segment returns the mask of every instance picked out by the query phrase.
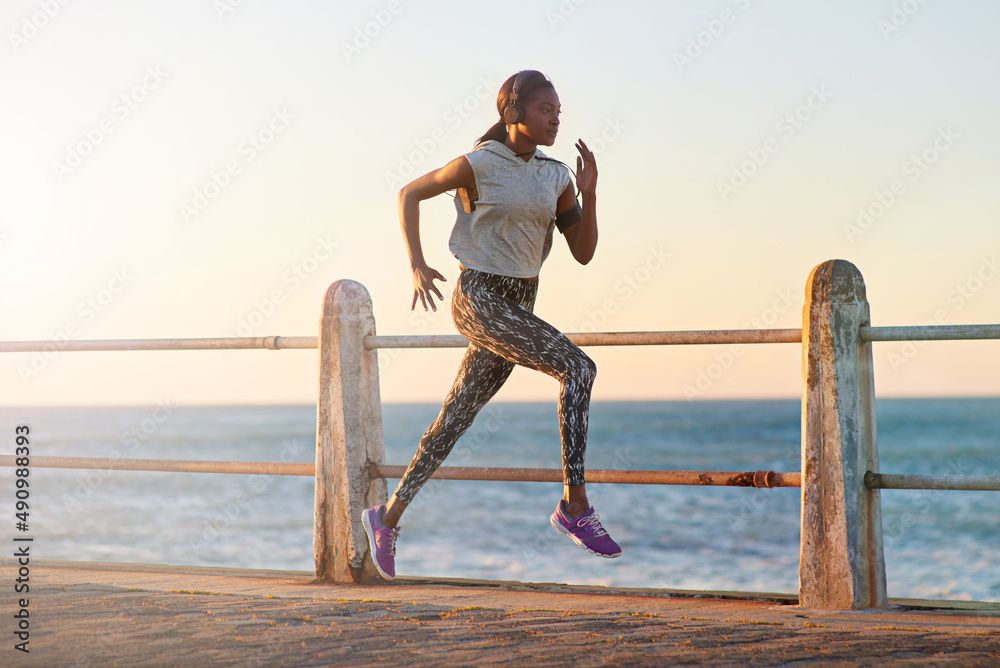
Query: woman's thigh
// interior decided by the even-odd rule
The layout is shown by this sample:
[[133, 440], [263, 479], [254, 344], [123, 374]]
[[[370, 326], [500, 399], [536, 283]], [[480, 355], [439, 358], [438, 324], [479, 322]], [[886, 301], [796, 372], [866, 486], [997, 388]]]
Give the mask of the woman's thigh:
[[531, 312], [535, 295], [517, 301], [520, 286], [515, 285], [513, 299], [498, 291], [489, 289], [476, 280], [470, 280], [465, 271], [461, 278], [453, 300], [453, 315], [458, 331], [472, 342], [514, 363], [543, 372], [561, 379], [568, 374], [593, 365], [585, 353], [556, 328]]

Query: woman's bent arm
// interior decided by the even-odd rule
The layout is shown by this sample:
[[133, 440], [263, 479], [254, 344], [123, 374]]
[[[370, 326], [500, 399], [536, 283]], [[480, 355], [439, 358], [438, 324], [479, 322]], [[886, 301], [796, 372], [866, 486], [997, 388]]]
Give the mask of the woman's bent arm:
[[[587, 264], [593, 257], [596, 250], [598, 238], [596, 207], [596, 191], [597, 175], [596, 160], [593, 154], [583, 141], [579, 140], [576, 146], [580, 153], [577, 159], [577, 184], [580, 189], [582, 204], [581, 220], [565, 230], [564, 235], [574, 258], [583, 265]], [[558, 200], [556, 213], [561, 213], [576, 205], [575, 193], [571, 182]]]
[[413, 276], [414, 293], [411, 305], [411, 311], [419, 298], [426, 311], [429, 303], [431, 309], [436, 310], [433, 295], [443, 302], [443, 296], [433, 283], [434, 279], [446, 281], [445, 277], [427, 265], [423, 255], [419, 232], [419, 203], [448, 190], [474, 185], [474, 174], [470, 164], [464, 156], [460, 156], [441, 168], [424, 175], [403, 187], [398, 195], [398, 207], [401, 226]]

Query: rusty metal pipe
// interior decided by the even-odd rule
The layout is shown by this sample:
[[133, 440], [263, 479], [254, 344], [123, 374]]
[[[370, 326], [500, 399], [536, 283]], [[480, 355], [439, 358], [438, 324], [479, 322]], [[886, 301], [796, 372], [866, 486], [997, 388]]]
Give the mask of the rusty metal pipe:
[[[799, 487], [801, 483], [800, 472], [753, 471], [748, 472], [627, 470], [591, 470], [586, 471], [586, 482], [591, 483], [696, 485], [756, 487]], [[451, 467], [442, 466], [431, 477], [437, 479], [460, 480], [540, 482], [563, 482], [563, 472], [559, 469], [522, 468]], [[371, 478], [400, 478], [408, 467], [393, 465], [371, 465], [370, 472]]]
[[[31, 467], [48, 468], [147, 471], [152, 472], [191, 472], [214, 473], [292, 475], [311, 476], [315, 475], [315, 464], [309, 463], [250, 462], [226, 461], [133, 459], [47, 456], [30, 456]], [[0, 455], [0, 466], [15, 467], [15, 455]]]
[[[105, 458], [48, 456], [31, 456], [31, 466], [41, 468], [88, 469], [99, 470], [125, 470], [155, 472], [184, 472], [292, 475], [310, 476], [315, 474], [315, 464], [309, 463], [250, 462]], [[585, 481], [593, 483], [697, 485], [755, 487], [800, 487], [800, 474], [796, 472], [754, 471], [746, 472], [719, 472], [636, 470], [588, 470]], [[438, 468], [432, 477], [438, 479], [494, 481], [546, 482], [563, 482], [563, 472], [559, 469], [522, 468], [451, 467]], [[371, 478], [400, 478], [406, 470], [405, 466], [375, 465], [370, 468]], [[0, 455], [0, 466], [15, 467], [15, 457], [11, 455]]]

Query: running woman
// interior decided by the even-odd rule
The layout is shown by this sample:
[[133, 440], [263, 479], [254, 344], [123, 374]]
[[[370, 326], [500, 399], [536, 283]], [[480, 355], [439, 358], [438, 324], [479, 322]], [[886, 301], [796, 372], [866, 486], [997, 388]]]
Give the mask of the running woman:
[[498, 93], [497, 106], [501, 119], [478, 140], [474, 150], [402, 187], [398, 200], [401, 226], [412, 269], [414, 290], [411, 311], [419, 300], [425, 311], [444, 299], [433, 281], [448, 279], [425, 263], [419, 236], [419, 202], [455, 189], [457, 216], [448, 247], [459, 261], [461, 273], [452, 298], [452, 316], [457, 330], [471, 342], [438, 417], [424, 433], [416, 453], [388, 503], [365, 510], [362, 517], [376, 568], [386, 580], [395, 577], [394, 556], [400, 518], [423, 484], [441, 464], [478, 413], [506, 381], [516, 364], [554, 376], [561, 384], [558, 407], [565, 491], [550, 519], [552, 526], [592, 554], [612, 558], [622, 551], [603, 528], [586, 495], [584, 465], [591, 391], [596, 373], [596, 364], [563, 334], [533, 313], [539, 270], [550, 249], [555, 228], [560, 231], [577, 261], [586, 265], [594, 255], [598, 238], [596, 207], [597, 170], [595, 156], [582, 140], [577, 141], [577, 184], [583, 201], [580, 207], [567, 166], [544, 155], [537, 147], [554, 145], [560, 125], [560, 100], [551, 82], [539, 72], [527, 69], [507, 79]]

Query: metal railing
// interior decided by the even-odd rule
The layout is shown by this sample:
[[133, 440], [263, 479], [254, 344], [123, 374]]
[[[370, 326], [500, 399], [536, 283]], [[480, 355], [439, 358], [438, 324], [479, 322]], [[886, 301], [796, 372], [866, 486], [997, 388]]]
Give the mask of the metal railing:
[[[0, 353], [46, 352], [56, 347], [61, 351], [73, 352], [289, 349], [317, 349], [320, 337], [255, 337], [89, 340], [53, 342], [49, 341], [16, 341], [0, 342]], [[315, 465], [272, 462], [246, 462], [34, 456], [32, 460], [33, 466], [44, 468], [123, 470], [155, 472], [186, 472], [315, 476]], [[581, 346], [686, 345], [720, 344], [801, 343], [801, 329], [759, 329], [755, 330], [723, 330], [569, 333], [566, 337]], [[618, 470], [590, 470], [586, 472], [586, 482], [599, 483], [747, 486], [766, 487], [799, 487], [801, 478], [797, 472], [752, 471], [748, 472]], [[470, 467], [443, 467], [431, 477], [438, 479], [491, 481], [562, 482], [563, 472], [559, 469]], [[367, 335], [362, 342], [366, 350], [402, 348], [459, 348], [468, 346], [470, 341], [459, 335], [393, 336]], [[373, 478], [400, 478], [406, 466], [372, 465], [369, 472]], [[0, 466], [14, 466], [14, 456], [0, 454]]]
[[[579, 346], [801, 343], [803, 347], [803, 411], [802, 440], [804, 472], [587, 470], [586, 482], [610, 483], [802, 488], [802, 542], [800, 562], [800, 603], [814, 608], [882, 607], [886, 600], [879, 489], [1000, 490], [1000, 476], [901, 475], [878, 472], [874, 430], [874, 392], [870, 343], [883, 341], [1000, 339], [1000, 325], [870, 327], [863, 280], [853, 265], [835, 259], [817, 266], [809, 277], [803, 329], [773, 329], [578, 333], [566, 335]], [[0, 342], [0, 352], [220, 350], [225, 349], [319, 349], [319, 384], [316, 464], [32, 456], [32, 467], [316, 476], [314, 546], [318, 578], [342, 582], [370, 581], [378, 577], [368, 558], [368, 542], [358, 519], [362, 509], [386, 501], [386, 478], [399, 478], [407, 467], [383, 464], [384, 454], [376, 350], [390, 348], [455, 348], [468, 346], [466, 338], [454, 335], [408, 336], [376, 336], [370, 298], [363, 286], [352, 281], [337, 281], [326, 291], [319, 337], [271, 337]], [[561, 469], [442, 467], [431, 477], [439, 479], [467, 480], [563, 482]], [[14, 455], [0, 455], [0, 466], [14, 466]]]
[[1000, 339], [1000, 324], [972, 324], [968, 325], [897, 326], [891, 327], [881, 327], [863, 326], [859, 328], [860, 340], [864, 342], [952, 340], [977, 340]]
[[291, 337], [271, 336], [264, 337], [141, 339], [58, 341], [20, 341], [0, 342], [0, 353], [73, 351], [77, 352], [90, 351], [166, 351], [199, 350], [262, 349], [276, 350], [289, 349], [317, 349], [318, 337]]

